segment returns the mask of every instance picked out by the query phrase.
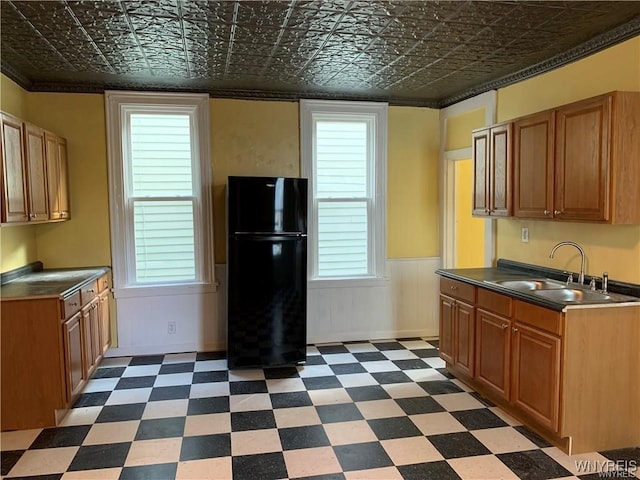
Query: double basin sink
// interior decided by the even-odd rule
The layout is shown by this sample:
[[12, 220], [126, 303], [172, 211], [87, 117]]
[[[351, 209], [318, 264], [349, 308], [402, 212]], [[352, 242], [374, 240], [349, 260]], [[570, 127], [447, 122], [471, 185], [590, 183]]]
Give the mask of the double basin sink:
[[542, 297], [554, 302], [568, 304], [601, 304], [640, 301], [639, 298], [613, 293], [604, 293], [600, 291], [590, 290], [588, 286], [574, 283], [565, 283], [549, 279], [543, 278], [541, 279], [519, 279], [488, 281], [486, 282], [517, 291], [530, 293], [537, 296]]

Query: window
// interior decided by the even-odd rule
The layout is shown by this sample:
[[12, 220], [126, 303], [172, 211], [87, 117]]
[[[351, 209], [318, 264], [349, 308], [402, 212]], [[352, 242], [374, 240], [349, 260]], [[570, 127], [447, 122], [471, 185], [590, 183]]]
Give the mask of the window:
[[210, 171], [208, 149], [208, 95], [141, 94], [109, 92], [107, 96], [107, 113], [109, 144], [112, 237], [115, 288], [208, 283], [212, 281], [211, 238]]
[[309, 268], [312, 280], [375, 278], [383, 277], [385, 261], [385, 202], [386, 166], [387, 105], [379, 103], [318, 101], [302, 100], [301, 105], [301, 136], [303, 175], [310, 181], [309, 244]]

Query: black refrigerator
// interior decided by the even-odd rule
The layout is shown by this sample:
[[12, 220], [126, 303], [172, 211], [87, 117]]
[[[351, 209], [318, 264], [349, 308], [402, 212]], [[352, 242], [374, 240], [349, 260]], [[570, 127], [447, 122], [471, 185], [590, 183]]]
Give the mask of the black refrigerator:
[[307, 180], [300, 178], [229, 176], [227, 188], [227, 355], [229, 368], [260, 367], [294, 365], [306, 361], [306, 321], [307, 237]]

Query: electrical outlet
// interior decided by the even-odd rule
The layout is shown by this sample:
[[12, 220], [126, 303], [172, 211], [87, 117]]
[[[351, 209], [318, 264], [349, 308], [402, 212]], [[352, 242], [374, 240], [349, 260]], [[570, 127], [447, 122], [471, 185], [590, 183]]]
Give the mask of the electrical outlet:
[[169, 321], [168, 324], [168, 334], [175, 334], [176, 332], [176, 322], [174, 321]]
[[522, 227], [521, 232], [521, 241], [524, 243], [528, 243], [529, 241], [529, 231], [527, 227]]

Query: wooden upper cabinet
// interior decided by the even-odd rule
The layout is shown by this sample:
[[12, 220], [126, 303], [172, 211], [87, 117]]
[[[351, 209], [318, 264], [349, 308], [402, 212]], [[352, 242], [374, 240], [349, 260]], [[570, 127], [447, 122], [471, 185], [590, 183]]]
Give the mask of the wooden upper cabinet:
[[490, 129], [484, 129], [473, 132], [472, 141], [472, 145], [474, 168], [473, 210], [472, 208], [472, 215], [489, 215], [489, 180], [488, 176], [489, 148], [489, 141]]
[[50, 132], [45, 132], [47, 173], [48, 183], [49, 217], [51, 220], [64, 219], [70, 219], [68, 191], [68, 180], [67, 159], [66, 140]]
[[552, 218], [554, 206], [554, 153], [555, 131], [555, 111], [547, 111], [522, 118], [514, 122], [514, 153], [513, 212], [515, 217], [534, 218]]
[[610, 163], [609, 150], [611, 131], [611, 110], [612, 96], [606, 96], [581, 102], [560, 108], [557, 112], [557, 125], [555, 179], [555, 197], [554, 216], [568, 220], [598, 220], [607, 221], [609, 217], [609, 169]]
[[2, 223], [24, 222], [28, 220], [27, 176], [24, 147], [23, 124], [20, 119], [4, 113], [0, 113], [1, 139], [0, 147], [2, 158]]
[[508, 123], [474, 131], [472, 148], [474, 165], [473, 215], [480, 216], [510, 216], [512, 212], [511, 199], [511, 190], [512, 180], [511, 176], [512, 152], [512, 123]]
[[29, 210], [29, 219], [33, 221], [48, 220], [49, 216], [49, 210], [47, 186], [46, 157], [45, 159], [45, 137], [43, 129], [29, 123], [25, 123], [25, 139], [27, 167]]
[[640, 162], [640, 92], [613, 92], [545, 112], [517, 119], [514, 123], [514, 216], [525, 218], [551, 218], [560, 220], [596, 222], [619, 224], [640, 224]]
[[54, 221], [70, 219], [67, 158], [67, 147], [65, 139], [34, 125], [6, 113], [0, 112], [1, 135], [0, 150], [2, 161], [1, 179], [2, 185], [1, 223], [49, 222]]

